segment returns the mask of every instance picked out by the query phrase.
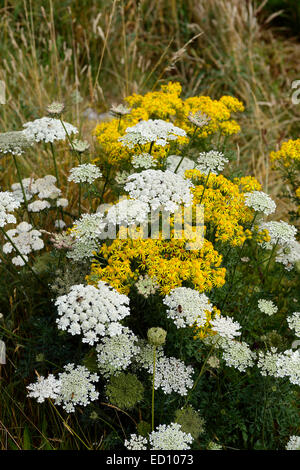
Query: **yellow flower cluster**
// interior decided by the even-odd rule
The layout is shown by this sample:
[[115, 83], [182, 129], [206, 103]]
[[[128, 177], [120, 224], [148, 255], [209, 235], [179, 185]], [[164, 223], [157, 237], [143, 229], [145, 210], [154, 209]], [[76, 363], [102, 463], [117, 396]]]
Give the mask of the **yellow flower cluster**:
[[222, 175], [209, 174], [209, 178], [198, 170], [189, 170], [185, 172], [185, 176], [191, 179], [195, 186], [191, 191], [194, 195], [193, 200], [194, 205], [202, 203], [204, 206], [204, 218], [206, 225], [209, 223], [214, 227], [215, 233], [215, 240], [223, 242], [228, 242], [233, 246], [238, 246], [242, 245], [246, 238], [252, 238], [252, 232], [242, 226], [252, 221], [253, 217], [253, 211], [244, 204], [244, 196], [243, 191], [256, 188], [260, 189], [260, 185], [253, 177], [243, 178], [235, 178], [233, 183]]
[[[163, 85], [159, 91], [150, 92], [143, 95], [134, 94], [126, 98], [126, 102], [131, 108], [130, 114], [123, 116], [122, 119], [113, 119], [108, 122], [104, 122], [96, 126], [93, 133], [101, 147], [103, 153], [93, 161], [98, 162], [105, 158], [112, 164], [116, 164], [121, 161], [130, 161], [131, 157], [136, 151], [125, 147], [117, 140], [124, 134], [127, 127], [137, 124], [140, 120], [157, 119], [162, 119], [168, 121], [172, 121], [174, 125], [180, 127], [186, 131], [188, 135], [192, 135], [195, 130], [195, 126], [188, 121], [189, 114], [200, 111], [206, 114], [210, 119], [208, 124], [196, 130], [197, 137], [203, 138], [217, 133], [225, 136], [235, 134], [240, 131], [240, 127], [234, 119], [231, 119], [231, 113], [244, 110], [243, 104], [235, 98], [230, 96], [224, 96], [219, 100], [213, 100], [209, 97], [205, 96], [193, 97], [184, 100], [180, 98], [181, 90], [181, 85], [178, 83], [168, 83], [167, 85]], [[166, 156], [169, 150], [169, 144], [164, 147], [158, 146], [154, 146], [152, 155], [160, 161]], [[188, 142], [188, 137], [179, 137], [177, 141], [179, 145], [184, 144]], [[148, 146], [144, 146], [140, 151], [149, 151]]]
[[120, 292], [128, 294], [131, 287], [141, 275], [147, 274], [159, 284], [161, 293], [168, 294], [170, 290], [181, 285], [184, 281], [188, 284], [192, 284], [194, 288], [202, 292], [210, 290], [214, 287], [222, 287], [225, 282], [225, 268], [221, 267], [222, 256], [217, 252], [209, 241], [205, 240], [201, 249], [197, 250], [185, 250], [185, 240], [181, 239], [162, 240], [148, 239], [130, 239], [122, 240], [116, 239], [110, 245], [104, 244], [98, 254], [103, 262], [96, 260], [92, 263], [91, 272], [87, 279], [89, 284], [95, 284], [100, 280], [107, 282]]
[[288, 167], [293, 164], [300, 163], [300, 139], [292, 140], [293, 139], [283, 143], [279, 151], [275, 152], [275, 151], [271, 152], [270, 155], [271, 161], [277, 163], [281, 163], [283, 166]]

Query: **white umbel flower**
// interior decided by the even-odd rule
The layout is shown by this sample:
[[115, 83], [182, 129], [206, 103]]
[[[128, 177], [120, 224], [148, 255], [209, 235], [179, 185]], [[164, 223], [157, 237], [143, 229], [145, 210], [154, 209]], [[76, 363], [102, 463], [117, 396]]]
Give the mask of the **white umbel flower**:
[[115, 289], [101, 281], [99, 281], [97, 288], [90, 285], [85, 286], [81, 284], [72, 286], [68, 294], [58, 297], [55, 303], [60, 318], [57, 319], [58, 328], [67, 331], [73, 335], [81, 334], [83, 337], [82, 342], [92, 345], [97, 342], [104, 336], [113, 336], [121, 333], [123, 327], [119, 322], [130, 314], [128, 305], [130, 300], [126, 295], [118, 293]]
[[259, 368], [261, 375], [266, 376], [272, 376], [276, 377], [277, 365], [276, 367], [278, 356], [277, 349], [273, 347], [272, 347], [270, 351], [262, 352], [264, 351], [259, 351], [258, 355], [258, 359], [257, 366]]
[[275, 221], [265, 222], [260, 225], [260, 230], [267, 230], [270, 237], [270, 242], [264, 242], [263, 245], [265, 248], [270, 249], [275, 245], [283, 246], [287, 246], [291, 243], [296, 241], [295, 236], [297, 232], [297, 228], [285, 222], [281, 220], [282, 221]]
[[97, 374], [91, 374], [87, 368], [83, 366], [76, 366], [73, 364], [68, 364], [64, 367], [65, 371], [59, 374], [58, 379], [60, 383], [60, 392], [55, 400], [55, 404], [60, 405], [69, 413], [75, 411], [74, 405], [86, 406], [91, 402], [97, 400], [99, 396], [99, 392], [97, 392], [93, 383], [98, 381], [99, 378]]
[[0, 133], [0, 154], [10, 154], [19, 156], [19, 155], [23, 154], [25, 150], [33, 144], [32, 140], [27, 138], [23, 131], [11, 131], [13, 132]]
[[286, 270], [288, 271], [292, 270], [296, 262], [300, 261], [300, 243], [297, 241], [292, 241], [284, 247], [280, 247], [275, 258], [276, 262], [283, 264]]
[[258, 307], [261, 312], [266, 314], [270, 316], [278, 312], [278, 307], [271, 301], [263, 299], [259, 299], [258, 302]]
[[168, 307], [167, 312], [167, 316], [173, 320], [177, 328], [180, 328], [196, 326], [201, 327], [205, 324], [207, 319], [206, 312], [212, 312], [213, 307], [206, 295], [190, 288], [184, 287], [178, 287], [174, 289], [164, 298], [163, 303]]
[[36, 398], [38, 403], [43, 403], [46, 399], [50, 398], [55, 400], [58, 396], [60, 392], [60, 383], [53, 374], [49, 374], [47, 378], [40, 376], [36, 382], [27, 386], [29, 392], [28, 397], [32, 398]]
[[300, 385], [300, 350], [294, 351], [290, 349], [278, 355], [276, 363], [276, 377], [287, 377], [292, 384], [296, 385]]
[[99, 369], [104, 376], [108, 377], [127, 368], [131, 363], [134, 356], [139, 352], [139, 348], [137, 345], [138, 338], [134, 335], [132, 331], [125, 327], [124, 327], [121, 333], [112, 337], [106, 337], [97, 345], [96, 350], [98, 354], [97, 357]]
[[240, 371], [240, 372], [244, 372], [248, 367], [252, 367], [254, 364], [254, 360], [256, 356], [250, 349], [248, 345], [244, 342], [240, 342], [233, 340], [228, 340], [222, 344], [223, 352], [223, 358], [225, 362], [228, 367], [233, 367]]
[[146, 153], [140, 153], [142, 154], [133, 155], [132, 160], [132, 166], [137, 169], [139, 168], [148, 169], [156, 165], [156, 163], [154, 159], [150, 154]]
[[129, 440], [125, 440], [124, 442], [124, 446], [129, 450], [147, 450], [147, 443], [148, 443], [146, 438], [142, 436], [135, 434], [131, 434]]
[[100, 170], [96, 165], [92, 164], [82, 164], [76, 167], [75, 167], [70, 170], [70, 174], [68, 178], [68, 181], [72, 181], [76, 183], [85, 183], [92, 184], [96, 179], [100, 179], [102, 176], [102, 174]]
[[179, 423], [172, 423], [169, 425], [164, 424], [160, 425], [153, 431], [149, 435], [149, 439], [151, 447], [151, 450], [189, 450], [193, 440], [192, 434], [183, 432]]
[[28, 205], [28, 211], [36, 213], [40, 212], [51, 207], [51, 205], [48, 201], [42, 200], [37, 200], [35, 201], [34, 201], [29, 204]]
[[143, 276], [139, 276], [138, 280], [136, 281], [135, 286], [137, 290], [138, 293], [146, 298], [147, 298], [151, 295], [154, 295], [157, 290], [158, 290], [159, 286], [155, 279], [147, 275]]
[[207, 175], [210, 173], [217, 174], [222, 171], [223, 171], [225, 163], [228, 163], [229, 160], [225, 157], [223, 153], [213, 150], [207, 152], [201, 152], [197, 159], [197, 164], [196, 169]]
[[[44, 243], [41, 238], [41, 232], [32, 228], [32, 225], [24, 221], [17, 225], [15, 229], [8, 230], [7, 234], [21, 254], [22, 254], [26, 261], [28, 261], [27, 255], [34, 251], [40, 250], [44, 247]], [[9, 242], [8, 242], [3, 245], [3, 253], [10, 253], [15, 252], [14, 246]], [[17, 255], [16, 257], [12, 258], [12, 263], [18, 266], [23, 266], [25, 263], [21, 256]]]
[[64, 122], [64, 128], [60, 120], [48, 117], [42, 117], [44, 118], [37, 119], [31, 122], [27, 122], [22, 126], [25, 128], [24, 133], [27, 138], [33, 140], [37, 142], [50, 142], [52, 143], [57, 140], [66, 140], [67, 135], [76, 134], [78, 133], [78, 129], [72, 125], [68, 123]]
[[102, 213], [98, 212], [93, 214], [83, 214], [80, 219], [74, 222], [73, 231], [75, 235], [76, 239], [88, 242], [97, 240], [102, 232], [106, 226], [106, 221], [104, 221], [104, 217]]
[[299, 436], [294, 435], [290, 436], [289, 440], [286, 446], [286, 450], [291, 450], [295, 451], [296, 450], [300, 450], [300, 436]]
[[124, 199], [119, 202], [111, 207], [109, 209], [107, 213], [106, 218], [109, 224], [115, 225], [119, 225], [124, 224], [129, 225], [143, 223], [148, 219], [149, 207], [147, 203], [138, 200], [130, 199]]
[[252, 192], [248, 192], [244, 194], [245, 200], [245, 205], [253, 209], [257, 212], [260, 212], [266, 215], [269, 215], [275, 212], [276, 208], [276, 204], [275, 203], [269, 195], [261, 191], [254, 191]]
[[76, 239], [69, 251], [67, 253], [67, 258], [71, 259], [74, 261], [81, 261], [87, 259], [91, 260], [90, 259], [94, 257], [97, 250], [97, 244], [94, 240], [90, 240], [83, 238], [85, 239]]
[[212, 329], [212, 330], [216, 332], [222, 337], [226, 339], [232, 339], [237, 336], [238, 336], [242, 335], [240, 331], [238, 331], [241, 327], [239, 323], [234, 321], [229, 317], [224, 317], [220, 316], [211, 321]]
[[135, 126], [129, 127], [125, 131], [126, 133], [123, 137], [119, 138], [123, 145], [133, 149], [137, 145], [144, 145], [148, 143], [154, 143], [157, 145], [163, 146], [167, 145], [169, 141], [176, 140], [179, 136], [184, 137], [186, 136], [186, 132], [182, 129], [173, 125], [172, 123], [164, 121], [160, 119], [154, 120], [151, 119], [147, 121], [142, 121], [138, 122]]
[[16, 219], [14, 215], [10, 214], [10, 212], [12, 212], [16, 209], [20, 207], [20, 201], [16, 200], [13, 194], [14, 193], [8, 192], [10, 191], [6, 191], [4, 192], [0, 192], [0, 227], [4, 227], [6, 224], [15, 223], [16, 223]]
[[[187, 395], [189, 389], [191, 389], [193, 385], [192, 374], [193, 376], [194, 371], [193, 367], [187, 366], [180, 360], [173, 357], [161, 357], [156, 361], [155, 374], [154, 384], [154, 388], [157, 389], [161, 388], [165, 394], [169, 394], [173, 392], [177, 393], [183, 396]], [[153, 373], [153, 363], [150, 368], [150, 372]]]
[[136, 199], [145, 203], [148, 203], [151, 209], [155, 210], [162, 207], [167, 211], [174, 212], [178, 209], [181, 204], [188, 206], [192, 203], [192, 195], [190, 189], [192, 187], [192, 183], [181, 176], [170, 171], [152, 170], [146, 170], [139, 173], [135, 173], [129, 176], [126, 184], [124, 188], [129, 194], [132, 199]]
[[287, 318], [287, 323], [288, 321], [289, 328], [294, 330], [296, 336], [300, 337], [300, 312], [294, 312], [291, 316]]

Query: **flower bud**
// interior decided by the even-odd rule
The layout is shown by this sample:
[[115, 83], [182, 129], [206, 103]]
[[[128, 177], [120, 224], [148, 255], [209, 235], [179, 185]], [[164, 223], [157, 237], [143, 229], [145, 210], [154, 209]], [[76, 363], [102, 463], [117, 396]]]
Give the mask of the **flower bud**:
[[149, 343], [153, 345], [154, 346], [160, 346], [164, 344], [165, 342], [166, 337], [167, 333], [165, 330], [159, 327], [153, 327], [148, 330], [147, 335]]

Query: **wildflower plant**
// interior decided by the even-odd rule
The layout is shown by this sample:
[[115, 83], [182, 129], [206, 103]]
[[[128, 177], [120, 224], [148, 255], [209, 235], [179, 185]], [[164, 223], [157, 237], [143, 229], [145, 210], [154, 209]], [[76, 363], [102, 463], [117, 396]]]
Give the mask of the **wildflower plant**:
[[[237, 115], [244, 110], [243, 103], [231, 96], [221, 96], [219, 100], [197, 95], [183, 100], [179, 83], [167, 83], [159, 90], [127, 97], [124, 105], [114, 105], [110, 111], [111, 118], [98, 124], [93, 132], [96, 149], [80, 136], [77, 128], [63, 119], [67, 109], [58, 102], [48, 106], [48, 116], [26, 123], [14, 148], [0, 144], [16, 165], [18, 180], [0, 192], [1, 274], [6, 281], [3, 287], [3, 313], [1, 334], [15, 350], [23, 348], [17, 372], [26, 383], [24, 390], [34, 407], [40, 404], [62, 422], [78, 448], [93, 448], [92, 433], [103, 436], [102, 449], [154, 450], [223, 449], [294, 449], [299, 447], [296, 395], [300, 383], [298, 338], [300, 301], [298, 285], [300, 258], [297, 224], [294, 220], [278, 220], [275, 203], [252, 175], [241, 176], [230, 137], [237, 139], [241, 130]], [[204, 209], [203, 244], [188, 250], [189, 235], [175, 236], [179, 215], [190, 207], [193, 224], [198, 205]], [[52, 175], [21, 174], [20, 160], [33, 143], [48, 152], [53, 165]], [[297, 144], [291, 143], [272, 156], [286, 170], [297, 163]], [[169, 232], [165, 238], [160, 218], [155, 237], [151, 237], [151, 218], [154, 211], [168, 214]], [[70, 153], [70, 166], [60, 159], [60, 145]]]

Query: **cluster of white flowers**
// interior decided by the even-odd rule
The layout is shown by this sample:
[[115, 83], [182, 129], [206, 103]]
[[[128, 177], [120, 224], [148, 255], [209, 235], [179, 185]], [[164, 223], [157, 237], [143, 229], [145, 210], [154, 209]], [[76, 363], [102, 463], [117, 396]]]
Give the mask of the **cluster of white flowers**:
[[185, 156], [182, 160], [182, 156], [176, 155], [171, 155], [167, 157], [166, 162], [166, 169], [172, 172], [175, 172], [175, 170], [178, 175], [184, 176], [186, 170], [194, 169], [195, 167], [195, 162]]
[[[188, 389], [192, 388], [193, 384], [192, 376], [194, 372], [193, 366], [186, 366], [183, 361], [180, 360], [173, 357], [162, 357], [156, 360], [155, 372], [154, 387], [156, 389], [161, 388], [165, 394], [169, 394], [175, 392], [181, 395], [187, 395]], [[153, 362], [149, 372], [153, 373]]]
[[35, 213], [40, 212], [51, 207], [51, 205], [48, 201], [42, 200], [37, 200], [29, 204], [28, 205], [28, 210]]
[[4, 227], [6, 224], [15, 223], [16, 223], [16, 219], [14, 215], [9, 213], [20, 207], [20, 203], [19, 201], [15, 199], [14, 195], [10, 192], [8, 191], [4, 191], [6, 192], [0, 192], [0, 227]]
[[98, 239], [101, 233], [104, 229], [106, 227], [106, 223], [104, 219], [103, 213], [98, 212], [93, 214], [83, 214], [80, 219], [74, 222], [73, 231], [77, 240], [80, 240], [84, 242], [94, 241]]
[[275, 245], [286, 247], [291, 243], [296, 241], [295, 236], [297, 232], [296, 227], [285, 222], [281, 220], [282, 221], [274, 221], [264, 222], [259, 226], [260, 230], [267, 230], [270, 237], [270, 242], [263, 242], [264, 248], [271, 249]]
[[119, 185], [124, 185], [126, 183], [129, 176], [133, 172], [121, 171], [117, 171], [115, 177], [115, 182]]
[[109, 208], [106, 217], [107, 223], [114, 225], [119, 225], [124, 224], [129, 225], [143, 223], [147, 220], [149, 211], [149, 207], [147, 203], [139, 200], [129, 199], [123, 199], [116, 204]]
[[300, 312], [294, 312], [291, 316], [287, 318], [287, 323], [288, 321], [289, 328], [295, 330], [295, 335], [299, 337], [300, 337]]
[[240, 342], [233, 340], [228, 340], [222, 344], [223, 353], [222, 356], [225, 362], [228, 367], [233, 367], [240, 371], [240, 372], [244, 372], [248, 367], [252, 367], [254, 364], [254, 359], [256, 358], [256, 354], [250, 350], [249, 346], [244, 342]]
[[98, 399], [99, 395], [94, 386], [93, 382], [98, 382], [99, 378], [97, 374], [91, 374], [87, 368], [83, 366], [79, 366], [75, 367], [74, 364], [67, 364], [64, 368], [66, 372], [59, 373], [58, 379], [60, 383], [60, 392], [58, 396], [55, 400], [55, 404], [60, 405], [69, 413], [75, 411], [74, 405], [87, 406], [90, 402]]
[[83, 366], [78, 366], [75, 368], [74, 364], [67, 364], [64, 368], [65, 371], [59, 374], [57, 379], [51, 373], [47, 378], [39, 377], [37, 382], [29, 385], [27, 388], [29, 391], [28, 397], [36, 398], [39, 403], [43, 402], [48, 398], [53, 399], [56, 405], [62, 405], [65, 410], [69, 413], [75, 411], [74, 405], [80, 405], [85, 406], [99, 397], [99, 392], [97, 392], [93, 383], [98, 381], [99, 377], [95, 374], [91, 374], [88, 369]]
[[91, 184], [97, 179], [101, 178], [102, 174], [100, 170], [96, 165], [92, 164], [82, 164], [76, 167], [75, 167], [70, 170], [70, 174], [68, 178], [68, 181], [72, 181], [76, 183], [86, 183]]
[[154, 120], [151, 119], [147, 121], [142, 121], [138, 122], [135, 126], [129, 127], [125, 130], [126, 133], [123, 137], [119, 138], [123, 145], [133, 149], [137, 145], [144, 145], [148, 143], [154, 143], [157, 145], [163, 146], [167, 145], [169, 141], [176, 140], [179, 136], [186, 137], [186, 132], [182, 129], [173, 125], [172, 123], [164, 121], [160, 119]]
[[109, 376], [127, 368], [131, 363], [134, 356], [139, 352], [139, 348], [137, 345], [138, 338], [134, 335], [132, 331], [126, 327], [124, 327], [121, 333], [112, 337], [106, 337], [96, 346], [98, 365], [100, 370], [105, 377], [109, 377]]
[[129, 440], [125, 440], [124, 442], [124, 446], [129, 450], [147, 450], [147, 446], [148, 442], [146, 438], [142, 436], [134, 434], [131, 434]]
[[258, 302], [258, 307], [261, 312], [266, 314], [270, 316], [278, 312], [278, 308], [272, 301], [264, 299], [259, 299]]
[[271, 346], [271, 350], [266, 352], [260, 351], [258, 353], [258, 359], [257, 366], [260, 370], [261, 375], [266, 376], [276, 376], [277, 367], [276, 366], [278, 354], [277, 356], [277, 349]]
[[130, 300], [126, 295], [118, 293], [115, 289], [101, 281], [99, 281], [97, 288], [90, 285], [85, 286], [81, 284], [72, 286], [68, 294], [58, 297], [55, 302], [60, 318], [57, 319], [58, 328], [69, 331], [72, 335], [83, 334], [83, 342], [92, 345], [99, 340], [101, 336], [112, 336], [120, 334], [123, 328], [119, 322], [130, 314], [128, 305]]
[[245, 205], [253, 209], [257, 212], [261, 212], [265, 214], [265, 215], [269, 215], [275, 212], [276, 208], [276, 204], [275, 203], [270, 196], [265, 193], [261, 191], [255, 191], [251, 192], [248, 192], [244, 194], [245, 200]]
[[95, 253], [97, 250], [97, 244], [94, 240], [80, 239], [76, 239], [75, 241], [70, 248], [66, 256], [74, 261], [80, 261], [86, 259], [90, 259], [94, 257]]
[[140, 173], [135, 173], [129, 176], [126, 184], [124, 188], [129, 194], [132, 199], [136, 199], [149, 204], [150, 208], [153, 210], [163, 207], [166, 211], [175, 212], [181, 204], [188, 206], [192, 203], [192, 195], [190, 189], [192, 187], [192, 183], [181, 176], [174, 173], [168, 170], [164, 171], [158, 170], [145, 170]]
[[276, 377], [287, 377], [291, 383], [296, 385], [300, 385], [300, 350], [294, 351], [290, 349], [285, 351], [278, 355], [276, 363]]
[[210, 322], [212, 326], [212, 330], [216, 332], [222, 337], [229, 340], [241, 335], [241, 331], [238, 331], [241, 327], [239, 323], [234, 321], [229, 317], [225, 317], [219, 316]]
[[300, 450], [300, 436], [292, 435], [289, 440], [286, 446], [286, 450]]
[[156, 282], [155, 278], [151, 278], [150, 276], [146, 275], [144, 276], [139, 276], [139, 277], [135, 284], [138, 293], [146, 298], [147, 298], [151, 295], [155, 294], [155, 293], [159, 287], [159, 284]]
[[57, 140], [65, 140], [67, 135], [73, 134], [77, 134], [78, 132], [77, 128], [70, 124], [65, 122], [63, 126], [60, 120], [52, 118], [46, 117], [42, 117], [44, 118], [37, 119], [31, 122], [27, 122], [22, 126], [25, 128], [24, 133], [27, 138], [33, 140], [37, 142], [50, 142], [52, 143]]
[[[41, 238], [41, 232], [32, 228], [32, 225], [24, 221], [17, 225], [15, 229], [8, 230], [7, 234], [10, 238], [16, 247], [23, 256], [26, 261], [28, 261], [28, 255], [33, 251], [41, 250], [44, 246], [44, 242]], [[3, 245], [3, 253], [10, 253], [15, 252], [14, 246], [9, 241]], [[19, 255], [12, 258], [12, 263], [18, 266], [23, 266], [25, 263], [21, 256]]]
[[[32, 212], [39, 212], [50, 208], [51, 204], [45, 199], [56, 200], [57, 207], [60, 205], [65, 208], [68, 202], [65, 198], [56, 199], [61, 195], [61, 190], [55, 185], [56, 181], [56, 177], [52, 175], [46, 175], [45, 177], [35, 180], [31, 177], [32, 178], [26, 178], [22, 180], [23, 190], [20, 183], [15, 183], [11, 186], [14, 197], [22, 204], [24, 201], [23, 189], [28, 203], [36, 194], [39, 199], [36, 200], [28, 204], [28, 210]], [[59, 201], [62, 201], [61, 205]]]
[[284, 265], [286, 270], [289, 271], [293, 268], [296, 262], [300, 261], [300, 243], [297, 241], [291, 241], [287, 246], [279, 248], [275, 260], [277, 260], [275, 261]]
[[11, 131], [13, 132], [0, 133], [0, 154], [6, 154], [19, 155], [23, 154], [25, 150], [33, 144], [33, 141], [25, 136], [24, 131]]
[[172, 423], [169, 425], [164, 424], [160, 425], [153, 431], [149, 435], [149, 439], [151, 447], [151, 450], [189, 450], [193, 440], [193, 436], [189, 433], [183, 432], [179, 423]]
[[[144, 340], [140, 340], [138, 345], [139, 347], [139, 351], [136, 356], [135, 359], [136, 363], [140, 366], [145, 369], [150, 373], [153, 373], [153, 362], [154, 358], [153, 353], [153, 346], [146, 341]], [[157, 346], [155, 354], [156, 354], [156, 361], [160, 360], [159, 359], [164, 357], [163, 349], [161, 346]]]
[[167, 311], [167, 316], [173, 320], [177, 328], [182, 328], [195, 325], [199, 327], [204, 326], [207, 319], [206, 312], [211, 312], [213, 307], [208, 298], [205, 294], [201, 294], [196, 290], [185, 287], [178, 287], [174, 289], [164, 298], [163, 303], [170, 308]]
[[34, 383], [27, 386], [29, 392], [27, 397], [36, 398], [38, 403], [42, 403], [48, 398], [52, 399], [56, 399], [60, 392], [60, 383], [53, 374], [49, 374], [47, 378], [43, 377], [44, 376], [39, 376], [37, 382]]
[[156, 166], [156, 162], [153, 157], [148, 153], [140, 153], [142, 154], [133, 155], [132, 160], [132, 166], [137, 169], [139, 168], [148, 169], [154, 166]]
[[68, 200], [65, 198], [58, 198], [56, 201], [57, 208], [58, 207], [66, 208], [68, 205]]
[[149, 435], [149, 443], [146, 437], [134, 434], [131, 434], [129, 440], [125, 440], [124, 445], [128, 450], [146, 450], [150, 444], [150, 450], [186, 450], [190, 449], [190, 445], [194, 440], [191, 434], [186, 432], [182, 431], [180, 423], [171, 423], [169, 426], [164, 424], [160, 425], [153, 431]]
[[197, 159], [197, 164], [196, 169], [207, 175], [210, 173], [218, 174], [218, 172], [223, 171], [225, 163], [228, 163], [229, 160], [225, 157], [223, 153], [213, 150], [207, 152], [201, 152]]
[[278, 378], [288, 378], [291, 383], [296, 385], [300, 385], [300, 350], [293, 351], [292, 349], [284, 351], [283, 353], [277, 353], [276, 348], [271, 348], [271, 351], [264, 353], [260, 352], [259, 355], [258, 367], [261, 371], [261, 374], [265, 376], [268, 375]]

